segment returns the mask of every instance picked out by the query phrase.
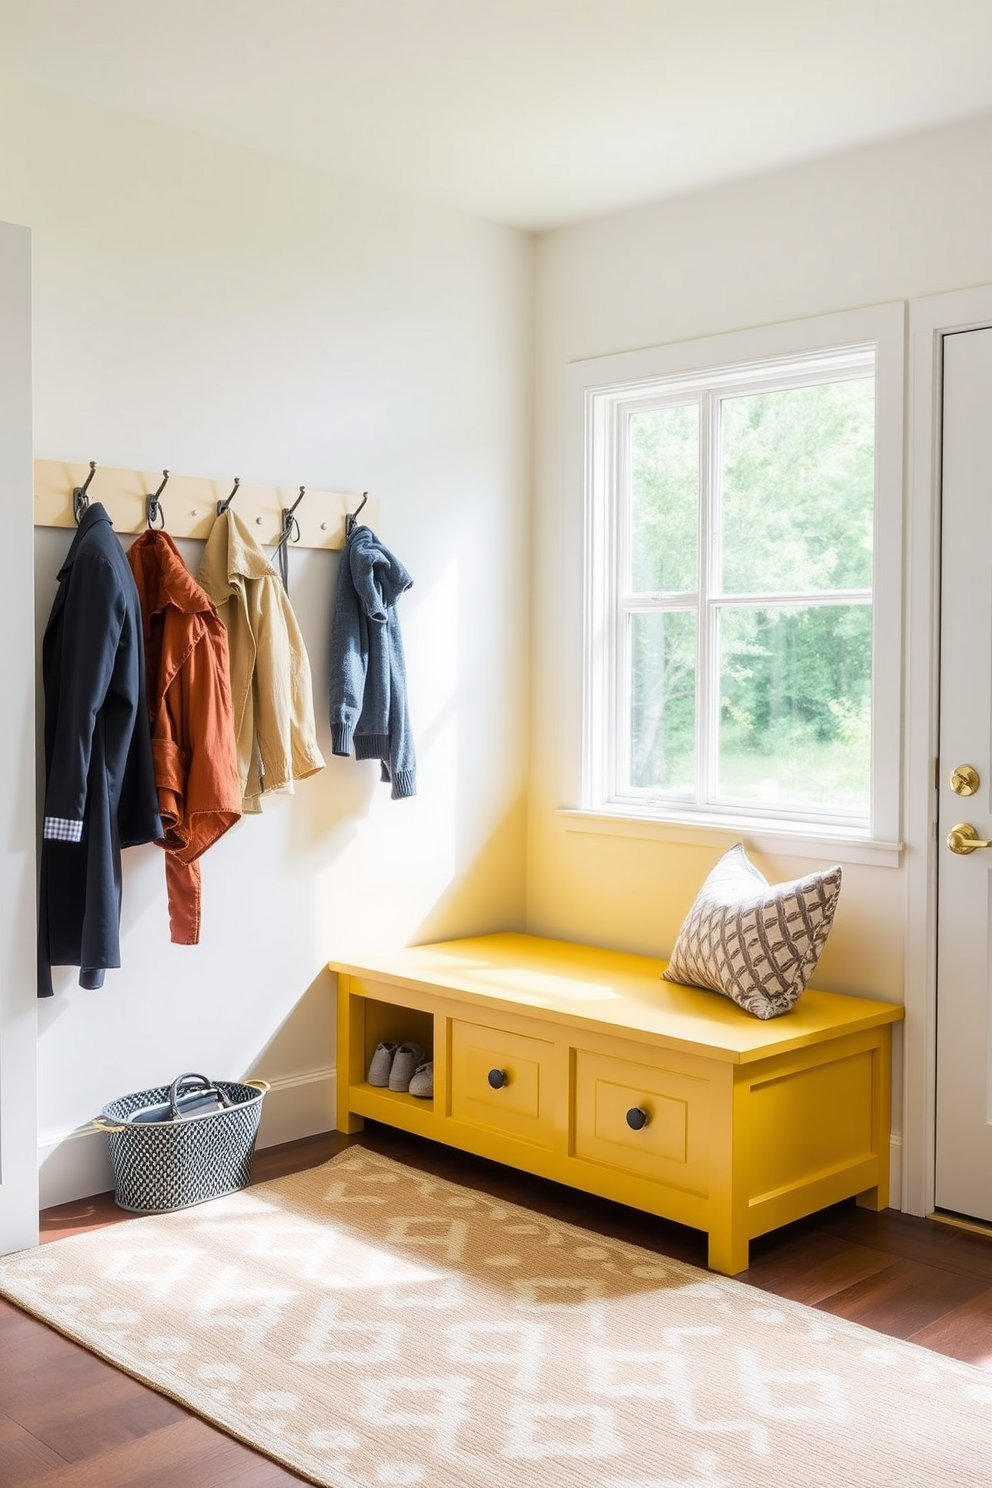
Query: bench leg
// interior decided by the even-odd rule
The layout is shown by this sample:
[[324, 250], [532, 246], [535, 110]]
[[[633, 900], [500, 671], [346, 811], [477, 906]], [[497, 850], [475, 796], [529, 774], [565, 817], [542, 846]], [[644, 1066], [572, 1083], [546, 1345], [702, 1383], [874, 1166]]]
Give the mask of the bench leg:
[[889, 1207], [890, 1195], [889, 1173], [886, 1158], [884, 1152], [879, 1164], [879, 1181], [877, 1185], [863, 1191], [856, 1196], [856, 1202], [858, 1206], [874, 1211], [880, 1211]]
[[731, 1277], [747, 1269], [749, 1265], [749, 1242], [747, 1238], [734, 1233], [729, 1229], [710, 1231], [708, 1239], [708, 1267], [712, 1270]]
[[351, 990], [351, 977], [342, 973], [338, 976], [337, 997], [337, 1073], [336, 1130], [346, 1134], [354, 1134], [364, 1130], [364, 1119], [349, 1110], [349, 1084], [361, 1082], [365, 1076], [365, 1003], [363, 999], [353, 996]]
[[878, 1184], [858, 1194], [855, 1199], [858, 1206], [874, 1211], [882, 1211], [890, 1205], [890, 1148], [889, 1144], [890, 1118], [890, 1070], [891, 1026], [878, 1030], [881, 1037], [878, 1049], [873, 1051], [873, 1077], [872, 1081], [873, 1129], [879, 1135], [877, 1148], [878, 1158]]

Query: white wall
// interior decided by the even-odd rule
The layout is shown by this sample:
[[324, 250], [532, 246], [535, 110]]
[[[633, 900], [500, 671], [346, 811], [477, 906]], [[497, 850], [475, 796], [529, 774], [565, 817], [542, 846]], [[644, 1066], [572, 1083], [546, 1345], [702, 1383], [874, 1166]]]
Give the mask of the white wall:
[[34, 672], [32, 647], [12, 643], [15, 637], [29, 634], [33, 582], [31, 513], [31, 396], [30, 235], [25, 229], [0, 222], [0, 495], [6, 566], [0, 597], [0, 627], [8, 640], [3, 669], [5, 723], [0, 743], [2, 789], [0, 796], [0, 957], [0, 1253], [35, 1243], [37, 1237], [38, 1187], [36, 1164], [36, 1048], [37, 1044], [35, 903], [34, 742]]
[[[326, 959], [365, 937], [397, 944], [522, 925], [528, 681], [527, 525], [532, 244], [524, 235], [182, 132], [6, 83], [0, 101], [0, 217], [31, 226], [34, 246], [35, 456], [376, 494], [381, 502], [380, 534], [412, 571], [416, 585], [400, 604], [421, 779], [417, 799], [392, 803], [374, 765], [331, 759], [326, 724], [326, 655], [337, 555], [293, 553], [290, 591], [309, 647], [327, 769], [234, 830], [204, 858], [204, 928], [198, 949], [169, 945], [161, 853], [152, 847], [126, 853], [122, 962], [99, 993], [80, 991], [70, 971], [57, 972], [57, 997], [39, 1007], [43, 1203], [107, 1187], [102, 1138], [68, 1136], [112, 1098], [195, 1068], [225, 1079], [255, 1073], [277, 1082], [263, 1117], [263, 1143], [332, 1126], [334, 990]], [[38, 625], [44, 626], [68, 532], [36, 532]], [[195, 567], [198, 544], [183, 547]]]
[[[722, 846], [568, 832], [556, 809], [579, 802], [564, 799], [568, 691], [580, 662], [582, 493], [571, 480], [566, 365], [573, 360], [912, 297], [992, 281], [992, 198], [984, 186], [992, 153], [992, 119], [986, 119], [768, 174], [551, 233], [539, 240], [537, 266], [536, 508], [532, 742], [528, 858], [528, 929], [569, 939], [599, 941], [661, 956], [669, 954], [683, 916]], [[907, 860], [926, 844], [911, 843], [900, 867], [847, 864], [839, 912], [815, 979], [820, 986], [903, 1001]], [[782, 854], [755, 857], [770, 878], [791, 878], [815, 863]]]

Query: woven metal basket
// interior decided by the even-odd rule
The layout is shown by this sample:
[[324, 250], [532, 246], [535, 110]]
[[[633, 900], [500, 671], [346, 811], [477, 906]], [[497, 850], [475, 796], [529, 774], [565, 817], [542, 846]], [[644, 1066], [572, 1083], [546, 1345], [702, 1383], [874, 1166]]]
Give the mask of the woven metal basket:
[[135, 1213], [160, 1213], [192, 1206], [239, 1190], [248, 1183], [264, 1094], [271, 1088], [265, 1081], [213, 1082], [213, 1088], [229, 1103], [224, 1109], [203, 1111], [160, 1120], [148, 1120], [148, 1107], [168, 1107], [185, 1076], [171, 1085], [129, 1094], [109, 1103], [92, 1123], [107, 1134], [118, 1207]]

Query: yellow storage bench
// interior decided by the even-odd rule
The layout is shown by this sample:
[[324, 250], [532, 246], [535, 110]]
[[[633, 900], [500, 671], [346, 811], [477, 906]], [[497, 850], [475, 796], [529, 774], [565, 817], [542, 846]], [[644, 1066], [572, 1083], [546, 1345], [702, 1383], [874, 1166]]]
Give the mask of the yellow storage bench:
[[[662, 981], [664, 961], [518, 934], [500, 934], [417, 947], [329, 965], [338, 975], [337, 1129], [356, 1133], [367, 1117], [708, 1232], [710, 1268], [729, 1275], [746, 1269], [751, 1238], [852, 1195], [872, 1209], [888, 1203], [891, 1024], [904, 1016], [899, 1005], [807, 989], [790, 1014], [760, 1021], [719, 994]], [[434, 1058], [434, 1096], [427, 1100], [368, 1085], [366, 1071], [376, 1044], [386, 1039], [415, 1040]]]

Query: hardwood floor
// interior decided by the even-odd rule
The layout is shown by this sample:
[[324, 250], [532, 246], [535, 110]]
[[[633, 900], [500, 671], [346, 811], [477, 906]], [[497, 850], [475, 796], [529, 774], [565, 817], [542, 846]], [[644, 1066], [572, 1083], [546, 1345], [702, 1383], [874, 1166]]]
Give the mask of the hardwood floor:
[[[200, 1488], [272, 1488], [302, 1480], [94, 1356], [0, 1298], [0, 1485], [5, 1488], [169, 1488], [187, 1480]], [[992, 1371], [992, 1237], [889, 1211], [876, 1215], [851, 1203], [840, 1204], [751, 1243], [751, 1268], [738, 1279], [767, 1293], [787, 1297]], [[333, 1133], [256, 1154], [253, 1183], [321, 1163], [355, 1140], [418, 1167], [596, 1231], [705, 1267], [706, 1245], [702, 1234], [370, 1123], [358, 1139]], [[44, 1242], [130, 1218], [115, 1207], [110, 1194], [48, 1210], [41, 1216]]]

